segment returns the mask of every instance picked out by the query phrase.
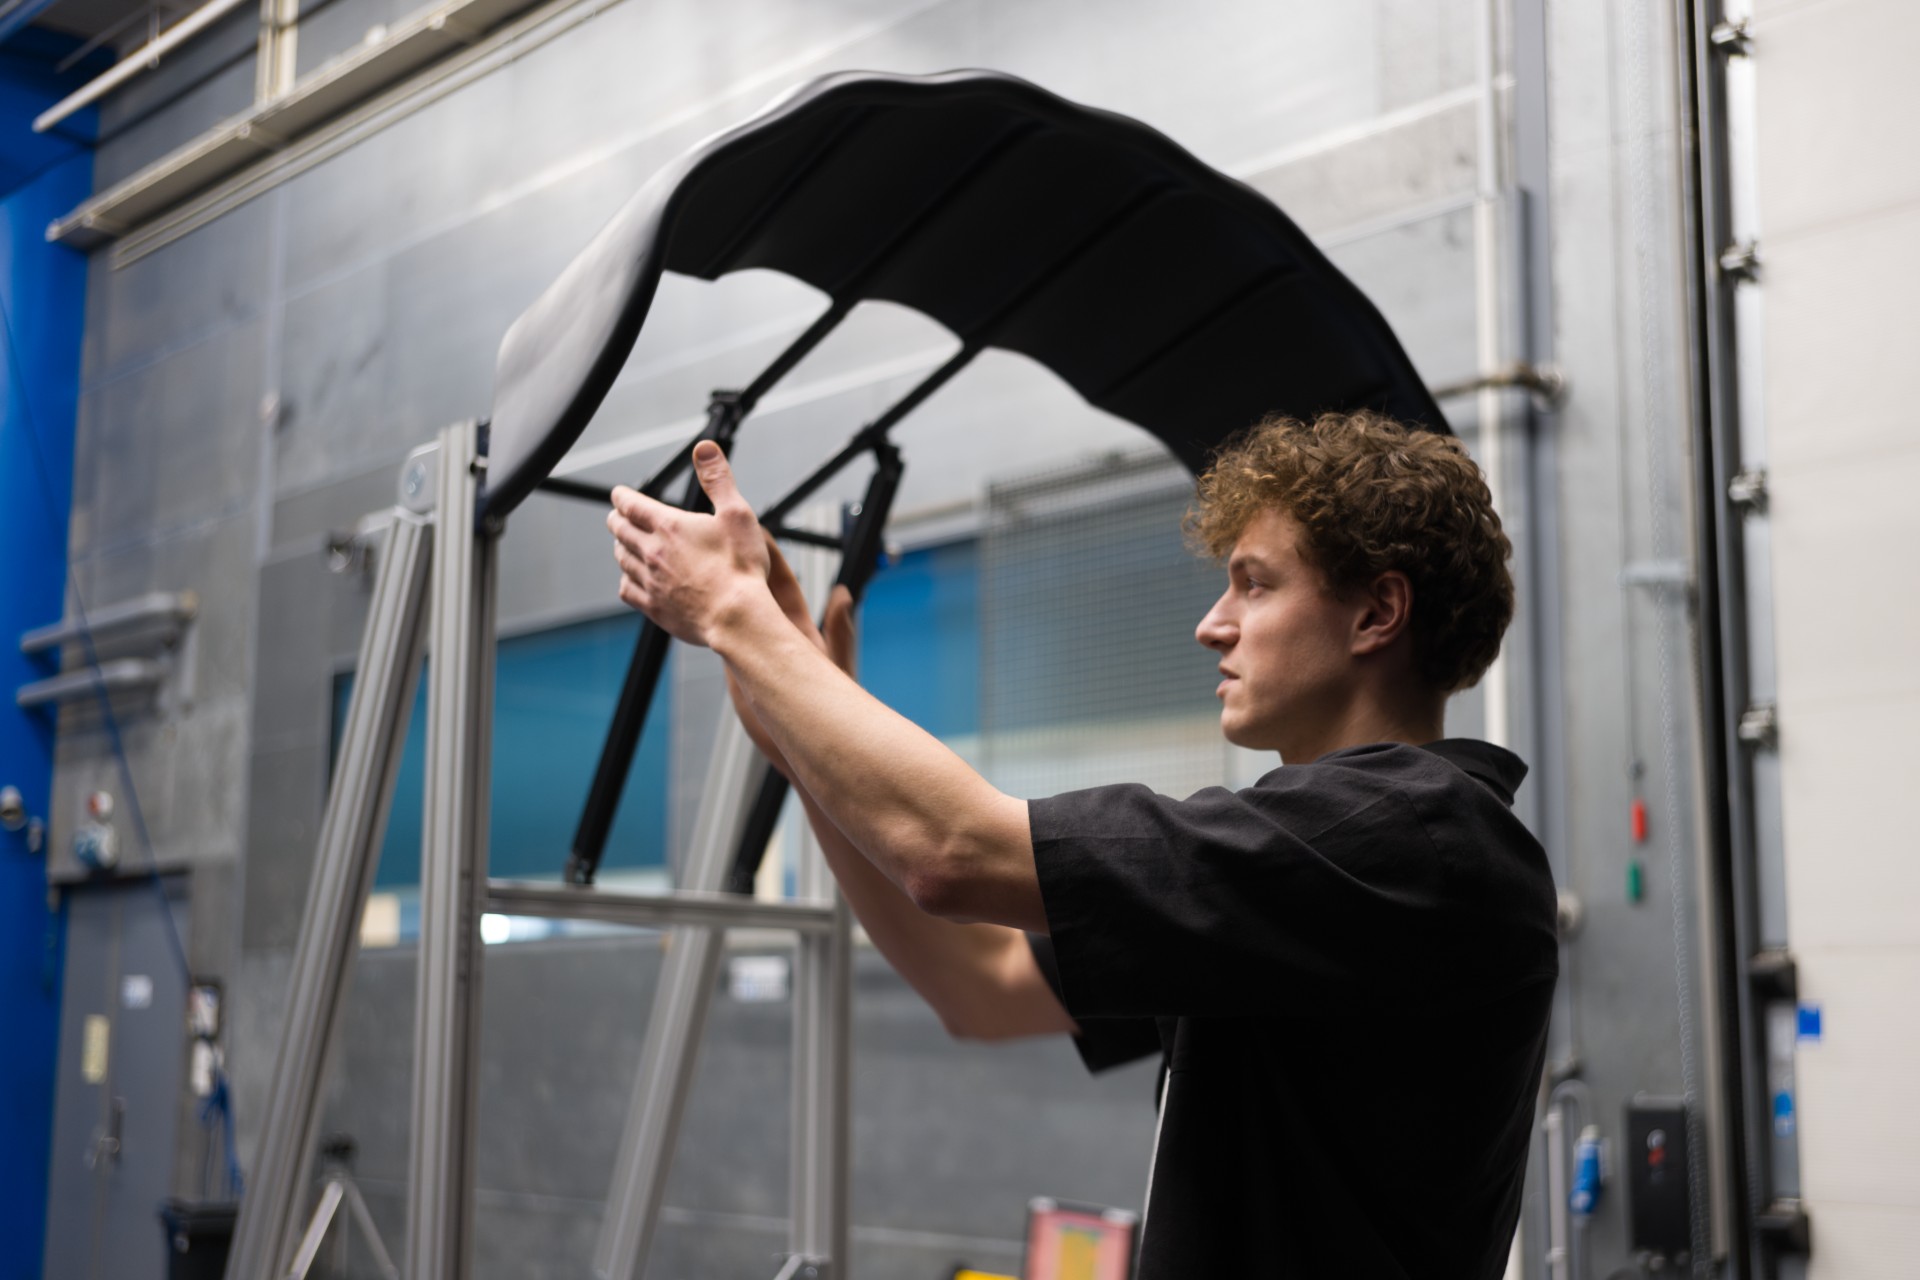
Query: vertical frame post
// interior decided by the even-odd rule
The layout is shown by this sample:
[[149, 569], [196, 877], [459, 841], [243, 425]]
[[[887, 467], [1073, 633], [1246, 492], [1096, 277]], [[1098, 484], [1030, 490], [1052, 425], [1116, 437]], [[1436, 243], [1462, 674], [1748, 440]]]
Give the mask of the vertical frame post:
[[226, 1274], [238, 1280], [286, 1273], [298, 1238], [306, 1174], [313, 1152], [324, 1068], [338, 1027], [342, 993], [358, 948], [359, 925], [378, 859], [420, 665], [432, 527], [416, 515], [397, 512], [382, 551], [334, 776], [323, 820], [287, 996], [285, 1018], [264, 1113], [265, 1123], [248, 1190], [244, 1196]]
[[429, 660], [428, 726], [423, 834], [406, 1274], [413, 1280], [454, 1280], [471, 1274], [480, 971], [479, 914], [485, 894], [493, 671], [495, 546], [493, 538], [475, 527], [481, 460], [478, 425], [470, 422], [447, 428], [440, 437]]
[[[610, 1280], [631, 1280], [640, 1275], [654, 1238], [664, 1188], [717, 975], [723, 929], [682, 925], [667, 933], [667, 947], [595, 1256], [595, 1274]], [[767, 767], [728, 705], [722, 711], [692, 844], [682, 867], [681, 889], [714, 894], [722, 887], [751, 802]]]
[[[843, 1280], [847, 1276], [849, 1155], [851, 983], [851, 925], [849, 912], [809, 824], [802, 820], [795, 892], [801, 900], [833, 902], [833, 926], [828, 933], [797, 936], [795, 957], [790, 1196], [790, 1254], [814, 1261], [817, 1275], [823, 1259], [826, 1280]], [[798, 572], [809, 599], [824, 601], [831, 584], [828, 556], [812, 551], [801, 556]], [[848, 551], [847, 568], [865, 551]], [[809, 520], [817, 532], [824, 521]]]
[[263, 105], [285, 95], [296, 80], [297, 28], [299, 16], [299, 0], [262, 0], [260, 30], [257, 44], [255, 105]]

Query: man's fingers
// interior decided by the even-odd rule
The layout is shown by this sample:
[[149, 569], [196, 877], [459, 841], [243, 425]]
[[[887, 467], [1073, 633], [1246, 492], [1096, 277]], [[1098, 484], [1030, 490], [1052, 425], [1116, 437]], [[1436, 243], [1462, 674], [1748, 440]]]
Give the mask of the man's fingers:
[[613, 536], [616, 544], [637, 556], [644, 553], [642, 530], [627, 520], [618, 510], [610, 513], [607, 519], [608, 529]]
[[612, 505], [615, 512], [640, 530], [650, 532], [654, 530], [661, 514], [673, 509], [631, 488], [623, 485], [614, 488], [611, 492]]
[[692, 458], [695, 471], [716, 513], [735, 509], [750, 510], [737, 488], [729, 465], [721, 447], [713, 441], [702, 441], [694, 447]]

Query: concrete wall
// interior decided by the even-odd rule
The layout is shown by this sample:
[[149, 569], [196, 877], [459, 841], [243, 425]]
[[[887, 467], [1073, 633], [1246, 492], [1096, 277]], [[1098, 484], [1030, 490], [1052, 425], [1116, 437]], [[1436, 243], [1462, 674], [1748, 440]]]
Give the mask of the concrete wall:
[[1801, 975], [1801, 999], [1822, 1006], [1822, 1039], [1798, 1044], [1802, 1189], [1814, 1226], [1813, 1276], [1859, 1280], [1910, 1275], [1920, 1251], [1920, 1173], [1910, 1155], [1920, 1141], [1920, 1114], [1909, 1095], [1920, 1050], [1920, 849], [1905, 799], [1912, 773], [1902, 763], [1920, 700], [1914, 655], [1920, 643], [1920, 611], [1908, 549], [1920, 533], [1920, 512], [1907, 489], [1920, 457], [1904, 369], [1920, 338], [1911, 298], [1920, 287], [1920, 164], [1888, 142], [1888, 124], [1920, 113], [1920, 91], [1899, 54], [1920, 36], [1920, 12], [1896, 0], [1762, 1], [1754, 5], [1759, 217], [1764, 266], [1763, 390], [1773, 536], [1788, 933]]
[[[0, 403], [0, 629], [0, 690], [51, 675], [50, 655], [23, 655], [11, 641], [18, 633], [57, 620], [62, 608], [85, 273], [83, 258], [42, 238], [44, 224], [89, 193], [89, 164], [83, 144], [28, 135], [28, 120], [73, 87], [52, 72], [72, 42], [50, 39], [0, 54], [0, 184], [0, 313], [4, 313], [4, 398]], [[47, 1204], [46, 1162], [52, 1127], [65, 915], [48, 892], [42, 830], [0, 828], [0, 1023], [8, 1027], [9, 1049], [0, 1068], [0, 1237], [12, 1242], [0, 1275], [25, 1277], [39, 1274]], [[42, 824], [48, 811], [55, 739], [53, 719], [44, 709], [21, 709], [8, 697], [0, 700], [0, 785], [16, 789], [29, 819]], [[75, 124], [82, 138], [92, 123], [90, 113]]]
[[[193, 868], [191, 949], [197, 971], [228, 977], [242, 1160], [250, 1157], [325, 786], [331, 680], [352, 655], [365, 609], [365, 580], [326, 568], [327, 535], [392, 502], [399, 460], [446, 422], [487, 412], [493, 354], [503, 329], [658, 164], [807, 75], [853, 67], [914, 71], [989, 65], [1146, 120], [1277, 200], [1380, 305], [1431, 382], [1473, 374], [1478, 6], [1469, 0], [1375, 0], [1357, 4], [1032, 0], [626, 2], [128, 267], [93, 261], [72, 544], [82, 590], [101, 602], [157, 587], [201, 592], [191, 695], [130, 721], [126, 736], [160, 860]], [[1626, 5], [1528, 4], [1527, 52], [1513, 61], [1538, 152], [1520, 176], [1540, 220], [1520, 283], [1539, 355], [1564, 365], [1574, 391], [1556, 415], [1514, 401], [1505, 489], [1525, 568], [1511, 689], [1534, 776], [1523, 793], [1565, 883], [1588, 903], [1589, 929], [1569, 948], [1554, 1058], [1579, 1062], [1607, 1126], [1630, 1093], [1684, 1091], [1680, 1025], [1698, 1012], [1689, 984], [1693, 779], [1684, 600], [1621, 586], [1623, 567], [1686, 554], [1681, 306], [1667, 23], [1653, 0]], [[864, 1275], [936, 1275], [957, 1256], [1008, 1267], [1025, 1196], [1041, 1192], [1137, 1205], [1152, 1120], [1145, 1076], [1086, 1082], [1065, 1045], [957, 1049], [869, 956], [861, 977], [855, 1234]], [[480, 1180], [486, 1275], [578, 1274], [594, 1230], [658, 948], [642, 939], [489, 948]], [[669, 1207], [669, 1252], [701, 1276], [763, 1274], [784, 1196], [778, 1009], [722, 1007]], [[756, 371], [821, 303], [793, 282], [750, 274], [709, 286], [668, 279], [634, 357], [583, 442], [602, 477], [640, 476], [690, 430], [708, 392]], [[899, 431], [909, 462], [901, 515], [979, 500], [987, 482], [1145, 442], [1021, 360], [990, 353]], [[739, 466], [748, 496], [769, 494], [944, 357], [953, 340], [916, 316], [870, 306], [803, 364], [743, 433]], [[328, 1120], [359, 1139], [361, 1174], [390, 1241], [399, 1233], [412, 984], [410, 951], [400, 947], [362, 960]], [[235, 21], [110, 105], [98, 181], [130, 173], [248, 101], [247, 26]], [[604, 532], [582, 507], [534, 498], [515, 516], [502, 557], [502, 628], [528, 629], [612, 609]], [[717, 697], [711, 664], [677, 664], [675, 794], [695, 796]], [[114, 768], [97, 728], [75, 718], [63, 727], [55, 795], [56, 848], [64, 848], [79, 798]], [[391, 15], [385, 0], [336, 0], [301, 61]], [[1623, 1259], [1621, 1203], [1610, 1197], [1589, 1239], [1597, 1265]], [[1626, 817], [1636, 791], [1653, 805], [1653, 840], [1633, 845]], [[1540, 1272], [1542, 1201], [1527, 1207], [1528, 1274]], [[191, 1193], [203, 1153], [184, 1141], [176, 1186]], [[1638, 858], [1651, 892], [1626, 900], [1625, 865]], [[1471, 400], [1447, 406], [1477, 448]]]

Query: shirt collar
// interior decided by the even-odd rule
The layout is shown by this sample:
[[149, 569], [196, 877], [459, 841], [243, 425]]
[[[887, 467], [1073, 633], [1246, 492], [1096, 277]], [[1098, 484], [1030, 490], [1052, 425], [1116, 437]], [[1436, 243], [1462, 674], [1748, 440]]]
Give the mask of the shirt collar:
[[1506, 804], [1511, 806], [1518, 787], [1528, 772], [1528, 766], [1514, 753], [1502, 747], [1476, 739], [1464, 738], [1448, 738], [1425, 744], [1421, 748], [1439, 756], [1490, 788]]

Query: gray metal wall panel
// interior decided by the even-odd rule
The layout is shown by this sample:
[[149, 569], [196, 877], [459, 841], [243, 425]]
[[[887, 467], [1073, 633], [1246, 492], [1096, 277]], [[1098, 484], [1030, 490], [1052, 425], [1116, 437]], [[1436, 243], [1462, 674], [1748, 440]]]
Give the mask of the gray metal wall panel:
[[[103, 190], [191, 140], [202, 131], [250, 106], [254, 97], [254, 51], [257, 41], [258, 9], [242, 6], [162, 58], [159, 69], [139, 74], [103, 100], [99, 108], [101, 141], [96, 156], [96, 186]], [[136, 27], [127, 34], [142, 43], [147, 34]]]
[[[322, 536], [389, 502], [398, 459], [449, 419], [485, 411], [499, 332], [656, 166], [798, 80], [827, 69], [1000, 66], [1072, 96], [1140, 115], [1280, 201], [1381, 305], [1430, 379], [1473, 371], [1470, 218], [1457, 203], [1475, 187], [1474, 0], [1285, 7], [1240, 0], [1171, 7], [1151, 0], [851, 0], [835, 3], [620, 3], [573, 31], [127, 269], [93, 268], [74, 542], [78, 554], [122, 540], [175, 550], [101, 561], [115, 591], [193, 585], [207, 593], [202, 636], [221, 657], [208, 677], [247, 706], [133, 726], [134, 768], [162, 847], [229, 856], [245, 845], [245, 967], [237, 971], [232, 1050], [243, 1138], [278, 1028], [273, 1016], [317, 822], [329, 681], [356, 643], [364, 593], [319, 567]], [[1670, 211], [1657, 189], [1654, 240], [1636, 243], [1626, 222], [1623, 32], [1613, 6], [1552, 5], [1556, 342], [1576, 391], [1556, 422], [1564, 488], [1562, 540], [1570, 845], [1550, 852], [1590, 907], [1589, 931], [1568, 957], [1572, 1003], [1555, 1045], [1579, 1049], [1602, 1097], [1677, 1085], [1673, 942], [1664, 866], [1649, 853], [1649, 902], [1622, 902], [1628, 709], [1646, 731], [1661, 704], [1651, 599], [1621, 593], [1619, 564], [1645, 550], [1648, 412], [1636, 348], [1641, 324], [1670, 324], [1673, 299], [1642, 300], [1630, 286], [1635, 263], [1670, 272]], [[983, 1185], [939, 1148], [960, 1130], [1005, 1150], [977, 1154], [1006, 1188], [1045, 1189], [1079, 1161], [1112, 1178], [1081, 1193], [1097, 1199], [1136, 1195], [1146, 1089], [1120, 1107], [1067, 1063], [943, 1046], [921, 1011], [901, 1005], [898, 1086], [873, 1085], [856, 1167], [876, 1170], [855, 1222], [989, 1235], [1006, 1230], [955, 1208]], [[500, 1195], [480, 1254], [504, 1270], [584, 1255], [595, 1225], [574, 1147], [602, 1140], [559, 1119], [569, 1066], [495, 1038], [514, 1020], [547, 1015], [556, 978], [521, 982], [545, 962], [489, 952], [489, 1096], [481, 1205]], [[748, 276], [713, 286], [668, 280], [648, 331], [582, 447], [639, 439], [593, 474], [638, 479], [698, 416], [708, 389], [741, 383], [819, 302], [793, 283]], [[986, 479], [1145, 443], [1024, 360], [991, 353], [900, 429], [909, 464], [900, 511], [977, 497]], [[948, 338], [917, 319], [869, 307], [808, 361], [742, 435], [741, 477], [751, 497], [768, 496], [912, 383], [915, 352], [931, 364]], [[378, 1184], [404, 1166], [403, 1096], [410, 973], [363, 983], [335, 1089], [362, 1136], [375, 1211], [397, 1233], [398, 1200]], [[539, 498], [517, 516], [502, 557], [505, 628], [607, 610], [612, 570], [592, 510]], [[993, 1110], [922, 1116], [915, 1075], [943, 1062], [984, 1088], [1038, 1089], [1057, 1131]], [[753, 1149], [744, 1126], [685, 1170], [699, 1206], [761, 1204], [772, 1186], [742, 1172], [736, 1201], [704, 1197], [759, 1160], [778, 1178], [785, 1163]], [[113, 146], [101, 174], [143, 163], [163, 140], [192, 132], [236, 76], [191, 93]], [[710, 667], [682, 665], [680, 809], [690, 805], [719, 693]], [[96, 731], [75, 720], [62, 742], [56, 821], [111, 773]], [[125, 120], [206, 72], [173, 59], [115, 106]], [[303, 42], [305, 66], [380, 12], [346, 1]], [[664, 1247], [697, 1257], [726, 1231], [697, 1217], [670, 1224]], [[869, 1270], [920, 1265], [910, 1246], [856, 1236]], [[584, 968], [577, 988], [621, 1005], [630, 980], [608, 968]], [[755, 1043], [747, 1023], [720, 1020], [715, 1061]], [[1617, 1198], [1592, 1236], [1597, 1251], [1618, 1246]], [[1682, 830], [1690, 798], [1655, 810], [1656, 831]], [[281, 396], [281, 424], [266, 437], [257, 406], [268, 391]], [[579, 1086], [625, 1105], [618, 1072]], [[1653, 101], [1647, 133], [1663, 146], [1672, 122]], [[1458, 702], [1450, 728], [1473, 731], [1479, 702]], [[748, 1230], [742, 1260], [776, 1244]], [[550, 1016], [597, 1017], [599, 1001]]]

